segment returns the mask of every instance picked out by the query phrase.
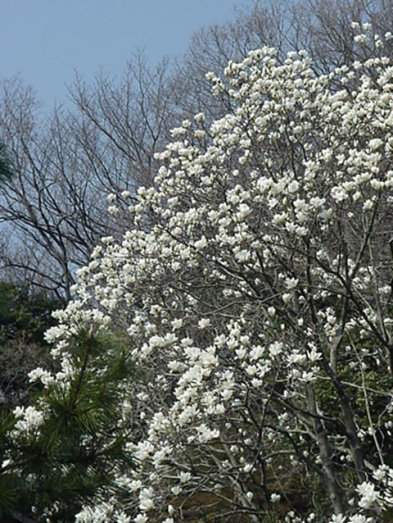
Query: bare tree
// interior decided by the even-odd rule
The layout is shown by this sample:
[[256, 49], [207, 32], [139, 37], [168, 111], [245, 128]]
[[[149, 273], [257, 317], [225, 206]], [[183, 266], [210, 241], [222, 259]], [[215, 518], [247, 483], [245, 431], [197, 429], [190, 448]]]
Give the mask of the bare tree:
[[[4, 183], [1, 189], [0, 210], [4, 231], [13, 237], [9, 247], [2, 255], [3, 266], [38, 284], [70, 299], [76, 269], [86, 263], [92, 249], [102, 236], [117, 235], [124, 231], [128, 221], [127, 200], [133, 196], [138, 185], [151, 185], [155, 166], [154, 155], [168, 131], [169, 115], [169, 99], [165, 82], [168, 67], [164, 62], [153, 73], [140, 55], [128, 67], [125, 77], [118, 86], [110, 78], [100, 75], [92, 87], [88, 87], [78, 78], [72, 89], [76, 110], [72, 112], [56, 109], [50, 118], [43, 122], [39, 119], [37, 102], [31, 89], [24, 87], [18, 78], [5, 83], [2, 91], [3, 107], [0, 117], [0, 131], [2, 138], [8, 145], [16, 176]], [[103, 196], [117, 193], [117, 203], [123, 203], [122, 210], [114, 215], [108, 214]]]
[[[157, 166], [154, 156], [170, 138], [170, 129], [204, 109], [207, 130], [210, 121], [221, 117], [232, 110], [228, 84], [219, 96], [212, 96], [210, 83], [205, 73], [221, 71], [230, 60], [242, 60], [251, 49], [267, 45], [276, 47], [279, 60], [284, 60], [286, 51], [306, 49], [311, 57], [315, 73], [320, 74], [356, 59], [364, 59], [378, 51], [372, 41], [362, 46], [355, 45], [353, 22], [372, 24], [372, 31], [383, 34], [390, 29], [389, 24], [393, 10], [393, 0], [337, 0], [333, 2], [322, 0], [286, 0], [279, 3], [271, 1], [254, 1], [247, 9], [239, 10], [233, 21], [203, 29], [195, 34], [184, 57], [172, 63], [168, 59], [155, 68], [149, 67], [143, 55], [137, 54], [129, 63], [122, 78], [118, 80], [102, 73], [89, 85], [79, 76], [69, 91], [75, 106], [72, 111], [58, 108], [46, 120], [40, 116], [39, 106], [31, 89], [24, 87], [19, 80], [6, 81], [2, 88], [0, 118], [0, 140], [6, 145], [15, 173], [12, 179], [3, 184], [0, 194], [0, 218], [4, 233], [13, 238], [1, 254], [3, 270], [70, 297], [76, 269], [87, 262], [92, 248], [102, 236], [121, 234], [128, 226], [128, 204], [122, 193], [128, 190], [131, 199], [140, 185], [153, 185]], [[117, 215], [109, 215], [101, 195], [116, 194]]]

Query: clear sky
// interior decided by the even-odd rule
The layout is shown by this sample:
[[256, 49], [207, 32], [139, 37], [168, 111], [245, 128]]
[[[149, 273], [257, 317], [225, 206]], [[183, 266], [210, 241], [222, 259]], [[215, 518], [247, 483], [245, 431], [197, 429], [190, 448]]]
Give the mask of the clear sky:
[[114, 75], [121, 74], [127, 61], [137, 49], [144, 49], [146, 57], [153, 63], [168, 55], [181, 54], [186, 50], [193, 32], [201, 27], [216, 23], [221, 23], [233, 17], [235, 8], [249, 5], [249, 0], [0, 0], [0, 80], [19, 74], [25, 83], [33, 86], [46, 107], [51, 106], [55, 100], [61, 103], [66, 100], [66, 85], [72, 83], [76, 71], [88, 81], [101, 69]]

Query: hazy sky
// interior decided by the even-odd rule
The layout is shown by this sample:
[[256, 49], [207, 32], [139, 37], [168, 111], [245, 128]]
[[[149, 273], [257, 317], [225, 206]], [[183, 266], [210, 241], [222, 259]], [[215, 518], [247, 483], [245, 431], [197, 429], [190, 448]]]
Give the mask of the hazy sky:
[[49, 107], [55, 101], [64, 102], [66, 95], [66, 85], [71, 83], [76, 71], [89, 81], [100, 68], [113, 74], [121, 74], [128, 59], [137, 48], [144, 48], [146, 56], [154, 63], [166, 55], [181, 54], [186, 50], [192, 34], [197, 28], [216, 23], [220, 23], [232, 18], [236, 6], [243, 7], [249, 4], [249, 0], [0, 0], [0, 80], [19, 74], [25, 83], [32, 85], [36, 90], [39, 98]]

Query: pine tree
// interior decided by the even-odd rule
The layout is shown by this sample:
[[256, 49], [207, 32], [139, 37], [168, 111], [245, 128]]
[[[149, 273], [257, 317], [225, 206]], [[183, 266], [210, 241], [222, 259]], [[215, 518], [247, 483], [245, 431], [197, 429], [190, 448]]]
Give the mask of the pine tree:
[[[51, 377], [48, 371], [38, 368], [29, 375], [34, 379], [41, 376], [41, 384], [31, 391], [29, 407], [17, 407], [12, 414], [4, 413], [0, 426], [0, 451], [3, 456], [3, 464], [0, 472], [0, 515], [5, 515], [17, 512], [29, 517], [61, 522], [74, 521], [74, 517], [87, 501], [98, 495], [108, 495], [107, 486], [113, 482], [114, 475], [123, 466], [128, 470], [133, 467], [132, 457], [124, 444], [128, 437], [128, 429], [123, 425], [121, 412], [124, 394], [129, 391], [129, 378], [136, 374], [129, 358], [129, 351], [120, 336], [103, 332], [95, 333], [82, 325], [72, 343], [72, 351], [60, 362], [57, 371]], [[31, 426], [34, 430], [27, 430], [26, 419]], [[43, 408], [46, 415], [40, 415]]]

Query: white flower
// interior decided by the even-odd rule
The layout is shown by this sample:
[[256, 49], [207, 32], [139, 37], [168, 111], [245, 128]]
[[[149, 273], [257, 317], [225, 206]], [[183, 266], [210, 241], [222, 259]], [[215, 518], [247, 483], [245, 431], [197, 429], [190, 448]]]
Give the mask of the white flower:
[[172, 321], [172, 325], [175, 330], [177, 330], [181, 328], [183, 324], [183, 320], [180, 318], [178, 318]]
[[14, 414], [17, 420], [18, 420], [15, 424], [12, 433], [16, 436], [19, 434], [25, 434], [34, 431], [38, 430], [44, 421], [44, 413], [31, 406], [26, 407], [16, 407], [14, 410]]
[[201, 123], [205, 120], [205, 116], [204, 113], [197, 113], [194, 117], [195, 121], [199, 123]]
[[283, 350], [283, 343], [281, 342], [273, 342], [269, 347], [269, 353], [271, 357], [275, 357], [279, 355]]
[[378, 494], [375, 490], [375, 486], [368, 482], [364, 482], [358, 486], [357, 490], [361, 497], [359, 504], [361, 507], [366, 509], [371, 507], [378, 499]]
[[290, 182], [287, 188], [289, 193], [291, 193], [292, 194], [297, 192], [300, 186], [298, 181], [294, 180]]
[[116, 523], [130, 523], [131, 521], [131, 517], [122, 512], [116, 512], [114, 515]]
[[200, 329], [204, 329], [210, 326], [211, 322], [212, 321], [208, 318], [201, 318], [203, 319], [199, 320], [198, 325]]
[[112, 206], [108, 207], [108, 213], [112, 215], [115, 215], [119, 213], [119, 208], [116, 206]]
[[388, 467], [384, 466], [380, 466], [378, 469], [373, 472], [373, 476], [377, 481], [381, 481], [385, 479], [388, 473]]
[[148, 511], [152, 509], [154, 505], [153, 498], [153, 489], [151, 488], [144, 488], [140, 491], [139, 498], [139, 506], [142, 511]]
[[383, 144], [383, 142], [381, 139], [377, 138], [370, 140], [369, 144], [369, 148], [372, 150], [376, 150], [380, 148]]
[[298, 283], [298, 279], [294, 278], [287, 278], [285, 282], [286, 286], [288, 290], [291, 290], [297, 287]]
[[367, 517], [360, 514], [355, 514], [357, 515], [350, 516], [348, 520], [348, 523], [374, 523], [375, 521], [374, 519], [368, 518]]
[[185, 483], [189, 482], [191, 478], [191, 474], [188, 472], [181, 472], [180, 475], [179, 480], [180, 478], [180, 483]]
[[194, 247], [198, 250], [203, 250], [207, 245], [207, 240], [205, 236], [203, 236], [203, 237], [194, 243]]
[[363, 205], [363, 209], [366, 210], [372, 210], [374, 205], [374, 204], [372, 200], [366, 200]]
[[28, 377], [29, 375], [29, 381], [32, 382], [41, 381], [44, 385], [48, 385], [54, 382], [55, 378], [51, 375], [51, 373], [45, 370], [40, 367], [39, 367], [29, 372]]
[[268, 309], [268, 314], [273, 317], [275, 315], [276, 311], [275, 307], [271, 306]]
[[355, 42], [363, 44], [367, 42], [367, 36], [363, 34], [355, 36], [354, 40]]

